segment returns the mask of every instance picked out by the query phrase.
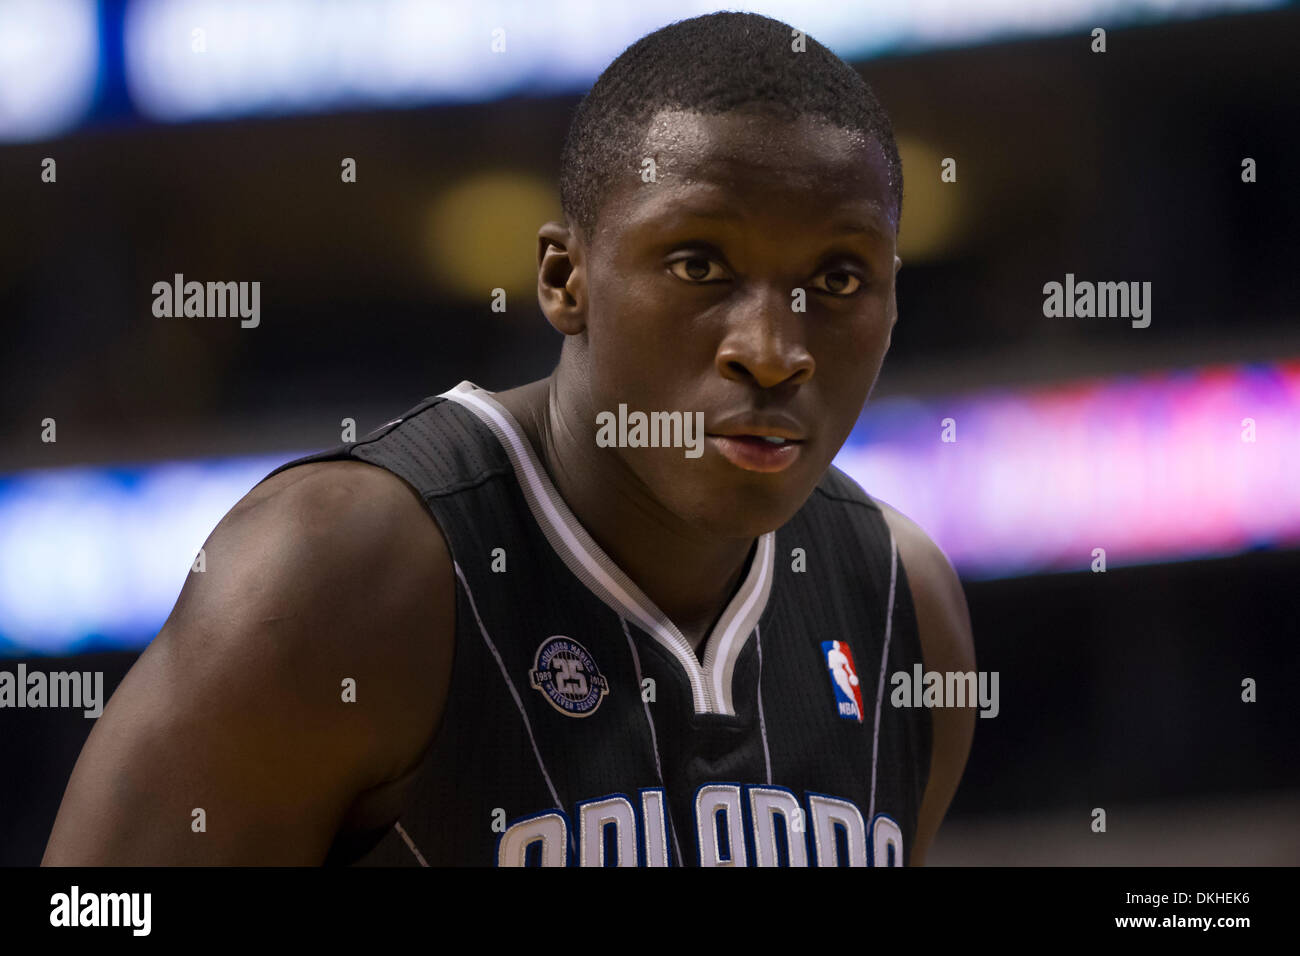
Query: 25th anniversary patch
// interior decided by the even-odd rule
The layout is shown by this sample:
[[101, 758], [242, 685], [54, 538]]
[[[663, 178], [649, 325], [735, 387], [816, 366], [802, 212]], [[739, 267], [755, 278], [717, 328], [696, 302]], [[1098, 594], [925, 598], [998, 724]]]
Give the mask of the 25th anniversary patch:
[[595, 712], [608, 690], [608, 681], [599, 671], [590, 653], [579, 643], [571, 638], [557, 635], [549, 638], [539, 646], [529, 678], [531, 686], [541, 692], [556, 709], [568, 716], [585, 717]]

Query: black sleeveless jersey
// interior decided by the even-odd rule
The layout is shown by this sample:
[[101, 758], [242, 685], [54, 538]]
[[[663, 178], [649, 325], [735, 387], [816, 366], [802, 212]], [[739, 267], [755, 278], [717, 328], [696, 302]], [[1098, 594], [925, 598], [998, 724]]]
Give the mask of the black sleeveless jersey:
[[599, 547], [563, 502], [518, 423], [491, 393], [465, 381], [355, 442], [283, 465], [352, 458], [390, 470], [419, 492], [449, 545], [456, 581], [454, 669], [445, 712], [416, 773], [412, 798], [396, 822], [362, 840], [337, 841], [326, 862], [371, 865], [704, 865], [907, 865], [929, 770], [932, 731], [928, 709], [891, 707], [889, 676], [923, 663], [911, 597], [894, 539], [878, 505], [833, 465], [789, 523], [757, 539], [739, 588], [706, 640], [702, 660], [677, 628]]

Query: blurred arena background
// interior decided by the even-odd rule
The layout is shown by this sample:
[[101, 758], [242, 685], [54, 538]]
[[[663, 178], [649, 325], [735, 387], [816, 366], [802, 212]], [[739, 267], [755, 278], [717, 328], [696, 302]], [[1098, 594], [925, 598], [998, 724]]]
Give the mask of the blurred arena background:
[[[969, 767], [931, 856], [932, 864], [1295, 864], [1300, 861], [1300, 304], [1298, 7], [1261, 0], [1086, 0], [843, 4], [790, 1], [739, 5], [792, 22], [862, 69], [893, 118], [905, 166], [898, 328], [872, 403], [838, 461], [868, 491], [915, 517], [950, 554], [967, 587], [980, 669], [1000, 672], [1001, 713], [978, 721]], [[536, 308], [536, 227], [559, 214], [554, 182], [567, 121], [582, 91], [623, 47], [653, 28], [717, 8], [705, 3], [360, 2], [144, 0], [0, 0], [0, 669], [103, 670], [106, 697], [167, 616], [198, 549], [223, 512], [280, 461], [340, 442], [345, 418], [362, 434], [465, 378], [498, 390], [548, 374], [560, 342]], [[0, 710], [0, 864], [37, 864], [77, 753], [92, 724], [77, 710]], [[155, 318], [153, 284], [180, 274], [197, 281], [261, 281], [261, 324], [244, 329], [237, 318]], [[1044, 283], [1078, 280], [1152, 282], [1150, 327], [1115, 318], [1044, 318]], [[1107, 809], [1107, 833], [1091, 832], [1092, 808]], [[1241, 702], [1243, 679], [1258, 681], [1258, 703]], [[957, 182], [940, 182], [943, 159], [956, 159]], [[340, 181], [344, 158], [356, 159], [356, 183]], [[1091, 52], [1096, 27], [1106, 29], [1106, 53]], [[508, 295], [504, 314], [490, 308], [495, 288]], [[45, 159], [56, 160], [56, 182], [41, 181]], [[1257, 182], [1243, 182], [1244, 159], [1256, 161]], [[955, 422], [956, 442], [940, 441], [945, 418]]]

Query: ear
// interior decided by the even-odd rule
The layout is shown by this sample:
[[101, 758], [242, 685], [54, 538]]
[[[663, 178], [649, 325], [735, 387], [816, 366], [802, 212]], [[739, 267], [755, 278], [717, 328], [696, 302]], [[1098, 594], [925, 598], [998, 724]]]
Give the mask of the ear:
[[538, 298], [539, 304], [548, 321], [556, 330], [566, 335], [576, 335], [585, 330], [586, 317], [585, 272], [583, 267], [581, 242], [573, 231], [564, 223], [551, 221], [544, 224], [538, 231]]

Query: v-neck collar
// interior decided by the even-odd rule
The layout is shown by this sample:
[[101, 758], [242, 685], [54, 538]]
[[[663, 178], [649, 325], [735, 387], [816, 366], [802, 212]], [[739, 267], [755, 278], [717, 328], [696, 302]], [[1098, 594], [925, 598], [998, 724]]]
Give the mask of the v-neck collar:
[[590, 536], [560, 496], [517, 420], [492, 394], [469, 381], [465, 381], [438, 396], [456, 402], [474, 413], [497, 438], [509, 458], [532, 515], [553, 549], [584, 586], [617, 613], [632, 620], [671, 654], [690, 680], [695, 713], [735, 714], [732, 684], [736, 663], [768, 602], [774, 575], [775, 531], [760, 536], [746, 577], [705, 640], [703, 662], [680, 630]]

